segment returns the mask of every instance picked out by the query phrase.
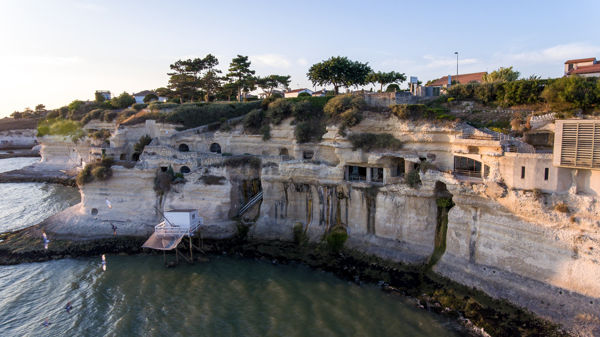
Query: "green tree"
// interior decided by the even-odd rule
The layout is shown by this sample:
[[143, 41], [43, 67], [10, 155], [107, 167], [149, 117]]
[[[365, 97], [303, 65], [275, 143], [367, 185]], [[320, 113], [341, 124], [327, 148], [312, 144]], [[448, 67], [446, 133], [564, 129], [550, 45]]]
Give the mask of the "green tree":
[[79, 109], [84, 103], [83, 101], [79, 100], [73, 100], [68, 106], [69, 111], [75, 111]]
[[237, 55], [237, 57], [233, 58], [231, 62], [226, 76], [229, 80], [237, 89], [237, 96], [239, 101], [243, 100], [242, 99], [242, 91], [247, 92], [254, 86], [254, 77], [255, 71], [250, 69], [251, 62], [249, 61], [248, 56]]
[[157, 101], [158, 100], [158, 96], [156, 94], [152, 93], [151, 93], [147, 95], [146, 95], [143, 100], [144, 103], [149, 103], [153, 101]]
[[597, 78], [589, 77], [570, 76], [557, 79], [553, 81], [546, 87], [542, 93], [542, 97], [554, 108], [561, 109], [567, 109], [571, 107], [579, 108], [586, 112], [595, 105], [600, 104], [600, 82]]
[[106, 99], [104, 95], [100, 92], [96, 91], [95, 94], [95, 100], [97, 103], [101, 103], [105, 101]]
[[173, 97], [173, 93], [170, 89], [163, 87], [161, 87], [154, 90], [157, 96], [161, 97], [165, 97], [169, 98]]
[[275, 89], [282, 88], [288, 88], [290, 83], [290, 76], [278, 75], [270, 75], [266, 77], [260, 77], [256, 79], [256, 83], [258, 87], [262, 89], [267, 93], [267, 97], [270, 97]]
[[387, 86], [386, 91], [387, 92], [393, 92], [400, 91], [400, 89], [399, 85], [395, 84], [391, 84]]
[[513, 70], [512, 66], [506, 68], [502, 67], [498, 69], [487, 74], [483, 75], [482, 79], [484, 83], [508, 82], [516, 81], [520, 74], [518, 71]]
[[202, 63], [202, 59], [196, 58], [197, 59], [179, 60], [169, 66], [173, 72], [167, 74], [170, 76], [168, 88], [173, 90], [175, 97], [179, 98], [180, 104], [186, 99], [193, 100], [196, 94], [197, 88], [199, 87], [198, 78], [201, 71]]
[[393, 71], [389, 72], [373, 72], [369, 73], [366, 80], [368, 83], [379, 84], [380, 88], [379, 92], [383, 92], [383, 86], [389, 84], [393, 84], [400, 83], [406, 80], [406, 77], [404, 73], [400, 73]]
[[372, 70], [368, 64], [350, 60], [346, 57], [339, 57], [332, 57], [327, 60], [317, 63], [311, 66], [307, 74], [308, 79], [315, 85], [323, 86], [324, 85], [333, 85], [335, 94], [338, 95], [340, 87], [347, 87], [367, 84], [367, 76]]
[[111, 103], [111, 105], [115, 108], [122, 108], [120, 109], [126, 108], [132, 105], [136, 102], [134, 97], [126, 92], [122, 92], [119, 96], [112, 98]]

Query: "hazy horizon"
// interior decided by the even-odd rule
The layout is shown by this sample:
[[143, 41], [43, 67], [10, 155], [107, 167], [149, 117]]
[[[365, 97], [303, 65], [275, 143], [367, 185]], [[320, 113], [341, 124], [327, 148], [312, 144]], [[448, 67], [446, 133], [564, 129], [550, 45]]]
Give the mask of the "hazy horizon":
[[179, 59], [204, 56], [210, 52], [220, 60], [218, 68], [224, 70], [236, 54], [249, 55], [257, 75], [280, 74], [292, 76], [291, 87], [313, 87], [305, 75], [311, 64], [339, 55], [370, 64], [374, 70], [403, 72], [408, 76], [416, 76], [423, 82], [457, 72], [455, 51], [459, 51], [459, 73], [491, 71], [501, 66], [513, 66], [524, 78], [534, 74], [544, 78], [562, 76], [564, 60], [576, 58], [600, 56], [600, 37], [589, 29], [600, 7], [599, 2], [581, 1], [567, 5], [560, 1], [500, 2], [496, 3], [459, 1], [453, 2], [431, 2], [426, 5], [383, 1], [373, 4], [359, 1], [286, 3], [228, 1], [206, 4], [184, 1], [164, 3], [157, 1], [104, 2], [80, 0], [42, 1], [8, 1], [0, 3], [1, 42], [5, 49], [0, 55], [1, 89], [0, 118], [40, 103], [51, 109], [65, 105], [75, 99], [93, 99], [94, 90], [109, 90], [114, 94], [151, 89], [167, 85], [169, 65]]

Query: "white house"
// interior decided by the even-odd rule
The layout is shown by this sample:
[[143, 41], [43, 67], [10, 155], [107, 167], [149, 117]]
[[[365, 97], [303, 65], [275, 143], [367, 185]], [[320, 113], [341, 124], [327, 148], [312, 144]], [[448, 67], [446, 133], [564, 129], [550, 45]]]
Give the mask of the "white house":
[[96, 94], [101, 94], [104, 98], [106, 100], [110, 100], [111, 98], [111, 92], [107, 90], [96, 90]]
[[158, 101], [161, 102], [166, 102], [167, 98], [165, 97], [160, 97], [153, 91], [148, 90], [144, 90], [137, 93], [134, 93], [133, 95], [134, 99], [135, 97], [136, 103], [144, 103], [144, 99], [147, 95], [152, 94], [156, 95], [158, 97]]
[[288, 91], [284, 93], [285, 97], [286, 98], [290, 98], [297, 97], [302, 93], [307, 93], [312, 96], [313, 92], [312, 90], [304, 88], [300, 88], [302, 89], [297, 89]]

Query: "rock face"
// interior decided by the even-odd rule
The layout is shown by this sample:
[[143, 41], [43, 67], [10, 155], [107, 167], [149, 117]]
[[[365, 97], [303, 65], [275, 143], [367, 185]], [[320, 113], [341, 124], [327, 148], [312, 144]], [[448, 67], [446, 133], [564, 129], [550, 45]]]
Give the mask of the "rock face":
[[28, 148], [32, 148], [33, 146], [37, 145], [36, 136], [36, 129], [15, 129], [13, 130], [8, 130], [0, 131], [0, 149]]
[[[413, 264], [433, 264], [434, 271], [466, 285], [479, 288], [493, 296], [508, 300], [570, 327], [586, 324], [592, 332], [600, 326], [600, 206], [593, 195], [569, 194], [563, 181], [550, 179], [538, 188], [538, 181], [528, 177], [546, 169], [553, 176], [572, 178], [567, 170], [546, 166], [552, 159], [546, 155], [512, 153], [505, 156], [502, 142], [483, 137], [465, 137], [478, 132], [468, 126], [454, 123], [417, 123], [374, 115], [350, 129], [349, 133], [389, 133], [404, 143], [400, 151], [365, 151], [356, 149], [331, 125], [320, 143], [299, 144], [295, 141], [289, 119], [271, 127], [271, 140], [263, 141], [261, 135], [248, 135], [239, 126], [228, 132], [210, 131], [205, 127], [176, 132], [168, 127], [155, 131], [152, 143], [146, 146], [134, 168], [113, 166], [113, 178], [103, 182], [94, 181], [81, 187], [82, 203], [49, 220], [52, 229], [59, 234], [78, 233], [84, 236], [111, 236], [110, 223], [118, 223], [120, 233], [147, 235], [160, 220], [160, 211], [178, 208], [197, 208], [204, 219], [203, 237], [224, 238], [236, 235], [238, 221], [249, 226], [249, 238], [293, 240], [293, 226], [301, 223], [311, 241], [319, 241], [333, 226], [344, 226], [349, 236], [347, 246], [394, 261]], [[51, 143], [42, 142], [45, 162], [86, 162], [72, 153], [86, 153], [84, 144], [66, 149], [55, 140]], [[143, 128], [120, 127], [110, 142], [119, 149], [127, 148], [154, 125], [146, 123]], [[174, 183], [163, 193], [154, 190], [158, 174], [170, 171], [183, 174], [184, 182]], [[480, 166], [478, 171], [457, 171], [457, 161]], [[239, 210], [262, 190], [262, 199], [242, 214]], [[531, 165], [527, 180], [518, 178], [522, 165]], [[553, 208], [563, 202], [569, 213], [563, 213]], [[449, 207], [447, 225], [443, 216]]]

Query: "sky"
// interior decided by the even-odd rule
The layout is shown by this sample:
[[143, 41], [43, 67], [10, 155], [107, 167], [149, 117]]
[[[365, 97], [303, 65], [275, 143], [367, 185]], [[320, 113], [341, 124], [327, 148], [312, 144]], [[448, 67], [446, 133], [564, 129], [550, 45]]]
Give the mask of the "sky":
[[232, 58], [239, 54], [249, 56], [257, 75], [279, 74], [292, 76], [291, 88], [314, 87], [305, 76], [310, 65], [334, 56], [346, 56], [352, 60], [367, 62], [376, 71], [396, 71], [417, 77], [423, 82], [456, 72], [456, 51], [459, 57], [459, 73], [491, 71], [501, 66], [513, 66], [524, 78], [534, 74], [544, 78], [562, 76], [564, 60], [576, 58], [600, 57], [600, 36], [597, 23], [600, 1], [536, 1], [532, 0], [476, 1], [334, 1], [184, 1], [0, 0], [0, 117], [42, 104], [49, 108], [57, 108], [77, 99], [93, 99], [95, 90], [110, 90], [114, 95], [126, 91], [130, 93], [167, 85], [169, 65], [177, 60], [214, 54], [220, 61], [219, 68], [225, 71]]

